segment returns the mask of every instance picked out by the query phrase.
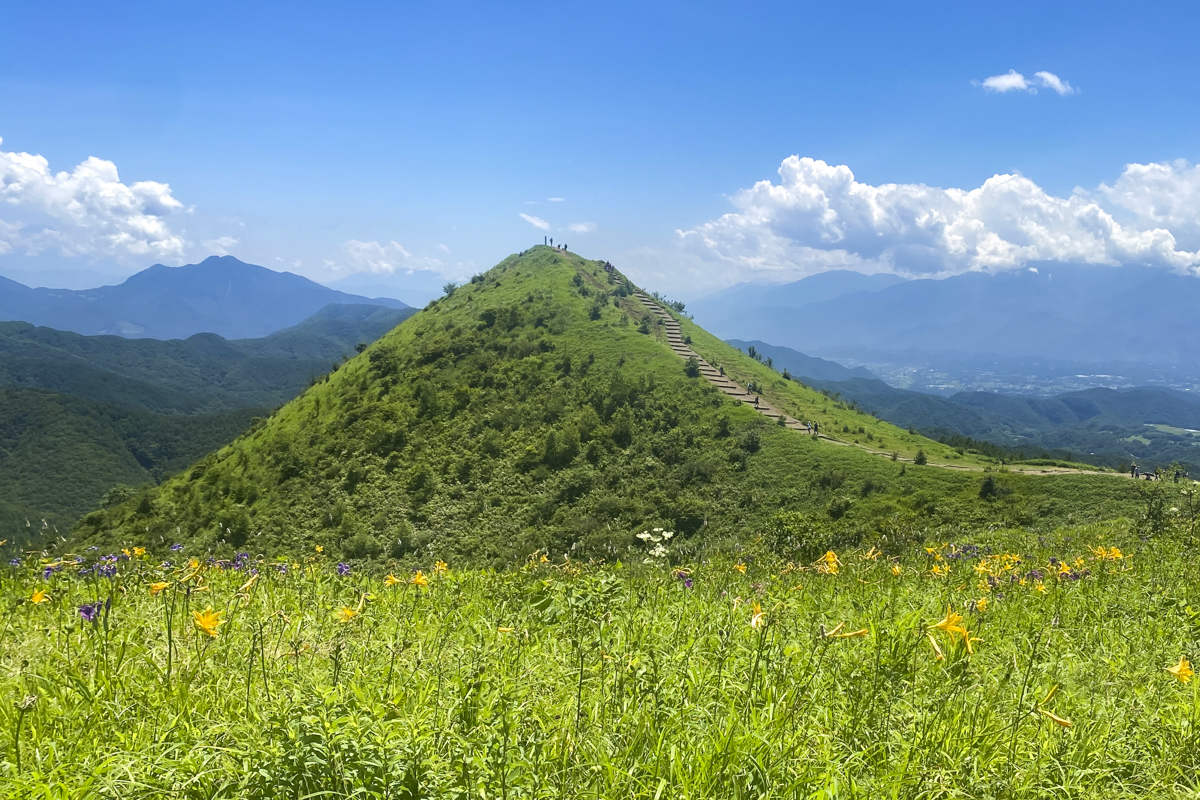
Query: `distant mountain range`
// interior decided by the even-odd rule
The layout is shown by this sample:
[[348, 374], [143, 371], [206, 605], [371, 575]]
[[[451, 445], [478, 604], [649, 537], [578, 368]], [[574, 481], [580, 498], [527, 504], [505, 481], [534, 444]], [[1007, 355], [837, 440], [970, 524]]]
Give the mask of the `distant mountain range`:
[[357, 345], [372, 342], [414, 313], [413, 308], [331, 304], [301, 323], [259, 339], [228, 340], [207, 332], [181, 340], [129, 339], [116, 336], [85, 336], [19, 322], [0, 322], [0, 537], [25, 541], [38, 533], [43, 519], [64, 533], [77, 516], [95, 507], [115, 484], [138, 485], [158, 480], [228, 442], [248, 428], [255, 417], [265, 416], [356, 352]]
[[396, 309], [408, 307], [394, 298], [369, 298], [332, 289], [300, 276], [244, 263], [230, 256], [213, 256], [199, 263], [176, 267], [155, 265], [132, 276], [119, 285], [83, 290], [32, 288], [0, 276], [0, 319], [15, 320], [86, 335], [116, 335], [135, 338], [180, 339], [199, 333], [212, 333], [228, 339], [263, 337], [299, 323], [331, 304], [368, 304]]
[[1200, 365], [1200, 279], [1151, 268], [1110, 268], [1087, 265], [1041, 264], [1029, 269], [998, 274], [969, 273], [940, 280], [900, 281], [892, 276], [866, 276], [843, 272], [826, 273], [775, 288], [736, 286], [690, 305], [696, 320], [724, 338], [767, 341], [823, 356], [882, 360], [929, 355], [1042, 359], [1095, 363], [1123, 362]]
[[782, 372], [786, 369], [791, 376], [826, 381], [843, 381], [858, 378], [877, 381], [877, 376], [862, 367], [848, 368], [836, 362], [806, 355], [790, 348], [777, 346], [760, 341], [748, 341], [729, 339], [728, 343], [747, 353], [753, 351], [770, 360], [772, 367]]
[[1153, 387], [1122, 390], [1096, 388], [1045, 398], [1024, 397], [984, 392], [963, 392], [945, 397], [894, 388], [880, 381], [857, 378], [843, 381], [806, 380], [808, 384], [891, 423], [915, 430], [933, 438], [963, 436], [1027, 452], [1044, 450], [1096, 464], [1123, 469], [1133, 460], [1146, 468], [1173, 464], [1200, 465], [1200, 395]]
[[324, 284], [333, 289], [368, 296], [400, 299], [411, 305], [421, 307], [442, 295], [447, 278], [441, 274], [427, 270], [413, 270], [411, 271], [398, 271], [390, 274], [370, 273], [356, 273]]

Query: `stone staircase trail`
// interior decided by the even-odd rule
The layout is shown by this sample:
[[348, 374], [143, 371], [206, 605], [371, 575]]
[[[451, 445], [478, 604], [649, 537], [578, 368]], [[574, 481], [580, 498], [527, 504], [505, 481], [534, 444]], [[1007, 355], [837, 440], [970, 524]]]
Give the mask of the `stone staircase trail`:
[[[756, 395], [750, 392], [743, 386], [724, 375], [688, 346], [684, 341], [679, 322], [673, 317], [653, 298], [640, 290], [635, 290], [633, 294], [649, 311], [662, 321], [668, 345], [682, 359], [695, 358], [700, 367], [700, 374], [725, 395], [755, 409], [760, 414], [776, 422], [782, 420], [785, 426], [794, 430], [806, 431], [804, 424], [771, 405], [765, 399], [758, 397], [758, 406], [755, 406]], [[844, 444], [821, 434], [820, 438], [840, 444]]]
[[[759, 413], [777, 423], [782, 419], [784, 427], [804, 433], [808, 432], [804, 424], [771, 405], [764, 399], [758, 396], [758, 403], [755, 407], [756, 395], [749, 392], [745, 387], [721, 373], [687, 345], [684, 341], [679, 322], [664, 309], [659, 302], [641, 290], [634, 290], [633, 294], [644, 306], [662, 322], [670, 348], [682, 359], [695, 358], [699, 365], [701, 375], [725, 395], [755, 409]], [[1056, 467], [1046, 468], [1023, 468], [1013, 466], [1009, 471], [1030, 474], [1049, 474], [1080, 473], [1114, 475], [1120, 477], [1118, 473], [1104, 473]], [[890, 453], [862, 445], [840, 440], [821, 433], [816, 437], [836, 445], [857, 447], [869, 453], [890, 458]], [[964, 471], [982, 472], [984, 467], [929, 462], [931, 466]], [[897, 460], [912, 463], [912, 459], [901, 457]]]

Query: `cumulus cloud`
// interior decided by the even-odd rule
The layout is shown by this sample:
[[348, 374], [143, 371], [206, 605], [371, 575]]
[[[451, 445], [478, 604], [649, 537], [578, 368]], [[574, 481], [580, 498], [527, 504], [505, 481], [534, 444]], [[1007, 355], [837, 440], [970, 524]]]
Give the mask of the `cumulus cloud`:
[[984, 79], [981, 84], [985, 90], [1001, 92], [1029, 90], [1030, 86], [1025, 76], [1011, 69], [1008, 73], [989, 77]]
[[550, 202], [564, 202], [566, 198], [558, 197], [550, 197], [546, 199]]
[[536, 216], [523, 213], [519, 213], [519, 217], [525, 220], [536, 228], [543, 230], [550, 230], [550, 224], [546, 221]]
[[121, 259], [131, 258], [169, 260], [181, 258], [188, 244], [182, 234], [172, 229], [167, 219], [184, 209], [165, 182], [143, 181], [127, 185], [121, 181], [115, 163], [91, 156], [68, 172], [52, 172], [46, 157], [22, 152], [0, 151], [0, 208], [7, 208], [9, 220], [0, 227], [0, 240], [9, 252], [19, 248], [32, 255], [52, 248], [68, 256], [104, 255]]
[[228, 255], [231, 248], [237, 245], [240, 240], [236, 238], [228, 236], [223, 236], [216, 239], [202, 241], [202, 244], [206, 250], [212, 254], [220, 256]]
[[1039, 71], [1035, 73], [1035, 78], [1038, 79], [1043, 87], [1048, 88], [1063, 96], [1073, 94], [1077, 91], [1069, 83], [1053, 73], [1046, 71]]
[[569, 230], [576, 233], [585, 234], [594, 232], [597, 228], [596, 223], [590, 222], [581, 222], [577, 223], [573, 223], [568, 226]]
[[866, 272], [894, 272], [916, 276], [941, 276], [970, 271], [1000, 271], [1026, 266], [1029, 262], [1052, 261], [1114, 265], [1155, 265], [1200, 275], [1200, 254], [1180, 245], [1172, 228], [1186, 228], [1189, 234], [1200, 239], [1200, 172], [1187, 162], [1127, 166], [1119, 181], [1091, 192], [1078, 189], [1068, 197], [1052, 196], [1027, 177], [1015, 174], [994, 175], [976, 189], [942, 189], [919, 184], [870, 185], [856, 181], [849, 167], [792, 155], [780, 165], [780, 182], [762, 181], [730, 198], [738, 210], [686, 231], [676, 231], [680, 240], [695, 257], [719, 263], [742, 279], [785, 280], [841, 267]]
[[1010, 69], [1007, 73], [991, 76], [977, 83], [987, 91], [1002, 93], [1014, 91], [1024, 91], [1036, 94], [1039, 87], [1049, 89], [1063, 96], [1078, 93], [1067, 81], [1055, 74], [1047, 71], [1037, 71], [1031, 79], [1016, 71]]

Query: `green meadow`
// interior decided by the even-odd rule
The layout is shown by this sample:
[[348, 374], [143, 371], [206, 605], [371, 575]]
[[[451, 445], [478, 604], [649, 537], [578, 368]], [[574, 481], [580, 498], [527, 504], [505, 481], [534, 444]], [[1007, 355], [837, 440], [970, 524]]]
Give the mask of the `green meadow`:
[[1171, 488], [1148, 519], [1063, 527], [1040, 534], [1001, 529], [896, 548], [883, 542], [804, 557], [803, 521], [783, 515], [751, 540], [680, 558], [672, 531], [644, 531], [618, 560], [587, 564], [531, 552], [523, 564], [499, 571], [431, 561], [419, 569], [356, 568], [317, 552], [277, 559], [243, 553], [222, 561], [182, 549], [169, 565], [142, 552], [30, 558], [4, 571], [0, 591], [6, 611], [0, 650], [1, 781], [7, 798], [560, 798], [1193, 797], [1200, 788], [1200, 684], [1189, 673], [1200, 639], [1200, 573], [1194, 553], [1196, 520], [1190, 494]]

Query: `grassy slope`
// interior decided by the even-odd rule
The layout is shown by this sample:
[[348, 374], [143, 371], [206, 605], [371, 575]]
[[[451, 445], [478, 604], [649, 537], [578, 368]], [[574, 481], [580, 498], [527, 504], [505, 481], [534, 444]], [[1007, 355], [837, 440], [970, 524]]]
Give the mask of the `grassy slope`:
[[204, 416], [163, 415], [89, 402], [71, 396], [37, 389], [0, 389], [0, 499], [0, 539], [10, 539], [20, 544], [39, 533], [44, 519], [50, 529], [65, 534], [80, 516], [95, 508], [109, 489], [118, 484], [135, 486], [159, 479], [234, 438], [248, 427], [253, 416], [267, 410], [245, 409]]
[[[724, 397], [704, 381], [685, 377], [682, 363], [657, 336], [637, 332], [644, 309], [632, 297], [618, 297], [601, 264], [541, 247], [514, 257], [409, 320], [275, 415], [268, 423], [135, 501], [87, 517], [76, 533], [88, 543], [144, 542], [153, 546], [180, 531], [200, 547], [224, 545], [274, 551], [325, 546], [346, 556], [444, 554], [505, 562], [539, 548], [603, 556], [624, 551], [635, 530], [661, 523], [692, 539], [752, 535], [781, 509], [803, 511], [829, 523], [826, 535], [840, 541], [875, 536], [902, 537], [930, 525], [1044, 523], [1118, 515], [1131, 511], [1138, 487], [1103, 476], [998, 477], [1006, 496], [988, 503], [977, 499], [981, 475], [908, 465], [783, 430]], [[760, 380], [767, 394], [799, 417], [860, 424], [890, 449], [950, 459], [946, 448], [868, 417], [832, 407], [823, 396], [783, 379], [688, 323], [694, 346], [737, 378]]]
[[135, 486], [158, 481], [235, 438], [249, 427], [253, 419], [291, 398], [361, 342], [372, 341], [416, 311], [361, 305], [331, 305], [298, 325], [260, 339], [228, 341], [210, 333], [172, 341], [82, 335], [16, 322], [0, 322], [0, 537], [23, 546], [41, 530], [67, 532], [82, 515], [95, 508], [115, 484]]

